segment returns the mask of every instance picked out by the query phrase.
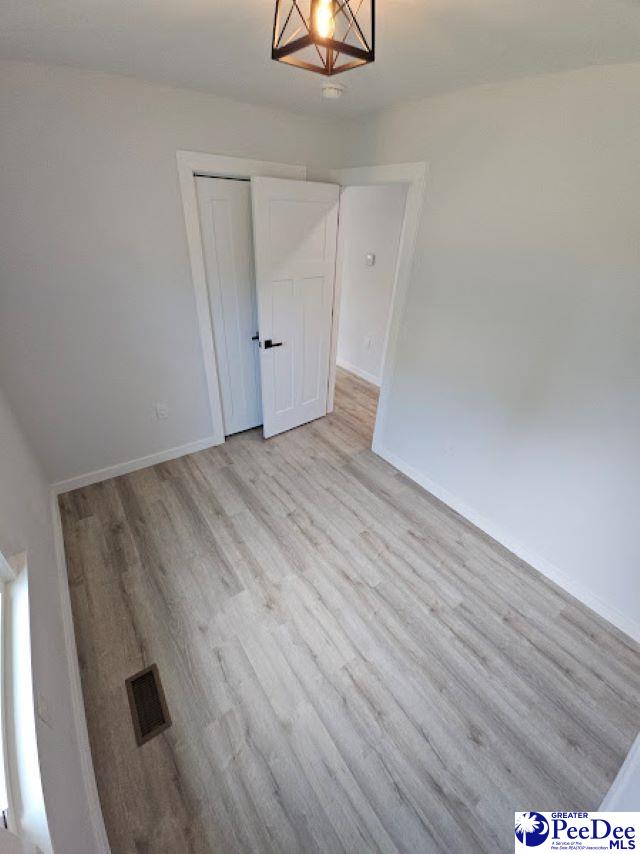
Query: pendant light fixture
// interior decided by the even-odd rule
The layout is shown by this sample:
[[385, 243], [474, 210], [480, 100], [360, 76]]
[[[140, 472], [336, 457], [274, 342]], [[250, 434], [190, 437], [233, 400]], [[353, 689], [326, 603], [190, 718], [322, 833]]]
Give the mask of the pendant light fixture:
[[276, 0], [272, 47], [272, 59], [329, 76], [372, 62], [375, 58], [375, 0]]

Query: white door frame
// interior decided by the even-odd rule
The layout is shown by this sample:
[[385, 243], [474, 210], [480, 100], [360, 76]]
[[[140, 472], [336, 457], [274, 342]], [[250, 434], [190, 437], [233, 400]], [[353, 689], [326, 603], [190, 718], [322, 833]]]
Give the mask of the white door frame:
[[197, 315], [212, 423], [212, 444], [222, 444], [225, 440], [222, 409], [210, 306], [195, 182], [195, 175], [225, 178], [248, 179], [259, 176], [305, 180], [307, 171], [304, 165], [287, 164], [191, 151], [179, 150], [176, 154], [189, 254], [192, 280], [195, 294]]
[[[376, 450], [382, 432], [387, 410], [390, 381], [395, 363], [400, 321], [410, 280], [416, 239], [426, 190], [427, 166], [426, 162], [416, 162], [375, 166], [335, 169], [330, 172], [330, 179], [343, 186], [400, 183], [408, 184], [408, 189], [392, 290], [390, 309], [383, 347], [381, 388], [375, 424], [372, 448]], [[342, 237], [339, 229], [336, 269], [327, 412], [333, 411], [334, 399], [338, 333], [344, 254]]]

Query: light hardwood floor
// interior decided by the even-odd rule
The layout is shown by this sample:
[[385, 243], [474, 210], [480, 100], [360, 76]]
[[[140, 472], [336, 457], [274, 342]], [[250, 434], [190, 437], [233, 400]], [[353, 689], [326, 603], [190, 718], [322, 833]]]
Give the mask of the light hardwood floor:
[[[423, 491], [369, 450], [376, 400], [373, 387], [339, 371], [335, 414], [265, 442], [257, 430], [230, 438], [225, 445], [70, 493], [60, 498], [76, 635], [91, 744], [105, 821], [114, 854], [180, 854], [188, 852], [482, 852], [513, 851], [513, 810], [597, 808], [640, 727], [640, 649], [632, 642]], [[159, 665], [174, 726], [141, 748], [136, 748], [124, 680], [152, 661]]]

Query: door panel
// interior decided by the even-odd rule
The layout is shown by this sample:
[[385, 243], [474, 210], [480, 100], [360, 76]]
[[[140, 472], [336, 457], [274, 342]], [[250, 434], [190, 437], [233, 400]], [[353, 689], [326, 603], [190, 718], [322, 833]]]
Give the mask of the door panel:
[[[337, 185], [256, 177], [252, 182], [253, 223], [260, 336], [261, 343], [260, 356], [264, 435], [268, 437], [326, 414], [331, 324], [333, 304], [339, 189]], [[270, 341], [279, 346], [264, 347]]]
[[322, 336], [321, 324], [324, 322], [322, 306], [324, 280], [320, 277], [309, 277], [303, 281], [300, 296], [302, 319], [304, 333], [301, 338], [301, 396], [302, 402], [305, 406], [321, 396], [322, 390], [321, 386], [324, 376], [320, 362], [320, 348], [316, 345]]
[[[269, 326], [272, 330], [273, 340], [287, 342], [294, 340], [296, 321], [294, 306], [294, 283], [292, 279], [280, 281], [273, 281], [271, 293], [271, 318]], [[273, 349], [270, 358], [275, 381], [274, 388], [275, 393], [274, 408], [276, 414], [286, 413], [293, 408], [295, 399], [293, 378], [294, 374], [294, 355], [291, 347], [284, 346]]]
[[324, 260], [326, 249], [326, 222], [325, 218], [326, 204], [313, 201], [283, 200], [273, 200], [270, 205], [270, 233], [272, 258], [285, 260], [289, 264], [316, 262]]
[[225, 436], [262, 424], [259, 372], [258, 342], [252, 339], [258, 328], [252, 241], [250, 183], [245, 181], [200, 177], [196, 179], [212, 323], [221, 394]]

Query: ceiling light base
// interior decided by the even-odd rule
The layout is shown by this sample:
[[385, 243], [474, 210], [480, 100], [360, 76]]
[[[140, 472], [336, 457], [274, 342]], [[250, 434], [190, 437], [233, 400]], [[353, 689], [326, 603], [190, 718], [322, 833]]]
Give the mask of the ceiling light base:
[[333, 100], [339, 99], [343, 94], [346, 88], [336, 83], [327, 83], [322, 86], [322, 95], [324, 99]]

